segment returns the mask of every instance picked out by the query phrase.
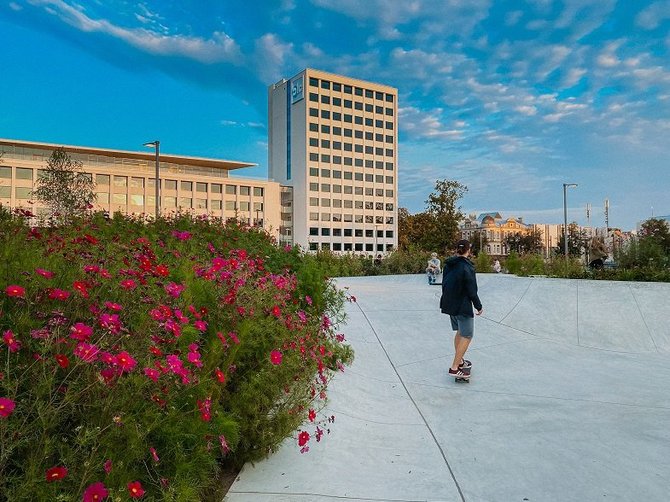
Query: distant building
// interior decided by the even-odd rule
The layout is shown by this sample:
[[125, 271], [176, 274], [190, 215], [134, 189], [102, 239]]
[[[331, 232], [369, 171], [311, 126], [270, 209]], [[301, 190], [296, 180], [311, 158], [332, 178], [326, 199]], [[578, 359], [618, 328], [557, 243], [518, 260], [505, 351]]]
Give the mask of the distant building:
[[310, 250], [329, 250], [335, 252], [362, 252], [371, 256], [392, 250], [397, 246], [398, 130], [398, 93], [396, 88], [311, 69], [306, 69], [289, 79], [283, 79], [269, 87], [269, 178], [290, 190], [282, 195], [282, 217], [281, 242], [299, 244]]
[[479, 216], [471, 215], [460, 223], [460, 228], [461, 238], [472, 240], [478, 238], [479, 235], [486, 238], [486, 244], [483, 245], [483, 251], [490, 255], [501, 256], [505, 256], [509, 254], [509, 250], [506, 241], [507, 237], [518, 233], [522, 235], [527, 235], [532, 230], [532, 226], [525, 224], [521, 218], [511, 218], [503, 219], [499, 212], [491, 212], [489, 213], [481, 213]]
[[[154, 215], [155, 209], [155, 153], [149, 150], [142, 152], [0, 139], [0, 204], [11, 208], [24, 207], [38, 216], [46, 215], [47, 209], [34, 200], [32, 192], [53, 151], [62, 146], [72, 159], [82, 162], [82, 171], [90, 175], [96, 185], [96, 209], [114, 213]], [[277, 238], [280, 225], [280, 184], [270, 181], [230, 176], [231, 171], [254, 165], [253, 163], [165, 154], [160, 155], [160, 212], [166, 214], [180, 210], [200, 214], [208, 214], [225, 219], [235, 217], [251, 225], [262, 226]]]

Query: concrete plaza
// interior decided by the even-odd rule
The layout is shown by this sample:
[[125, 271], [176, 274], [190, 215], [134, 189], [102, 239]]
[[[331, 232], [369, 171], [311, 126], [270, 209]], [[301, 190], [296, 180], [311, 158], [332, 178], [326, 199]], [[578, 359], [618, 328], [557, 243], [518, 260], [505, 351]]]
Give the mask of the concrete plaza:
[[475, 337], [467, 356], [473, 363], [471, 383], [457, 384], [445, 374], [453, 356], [453, 337], [447, 317], [439, 312], [440, 286], [429, 286], [424, 276], [344, 277], [337, 282], [358, 299], [347, 306], [348, 322], [341, 329], [357, 354], [353, 365], [335, 377], [330, 387], [328, 411], [337, 416], [331, 433], [318, 444], [312, 439], [310, 452], [301, 455], [294, 439], [287, 441], [277, 453], [255, 465], [246, 465], [224, 499], [228, 502], [383, 501], [667, 501], [670, 494], [670, 284], [527, 278], [491, 274], [477, 276], [485, 314], [476, 319]]

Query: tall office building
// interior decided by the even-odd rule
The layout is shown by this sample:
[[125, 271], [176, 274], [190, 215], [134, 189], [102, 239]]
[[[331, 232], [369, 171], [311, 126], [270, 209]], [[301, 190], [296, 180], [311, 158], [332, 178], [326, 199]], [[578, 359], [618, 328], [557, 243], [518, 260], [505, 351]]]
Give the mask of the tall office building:
[[280, 240], [301, 245], [311, 250], [326, 249], [336, 252], [363, 252], [370, 255], [389, 251], [397, 246], [397, 124], [397, 88], [311, 69], [306, 69], [290, 79], [284, 79], [269, 87], [269, 178], [283, 186]]

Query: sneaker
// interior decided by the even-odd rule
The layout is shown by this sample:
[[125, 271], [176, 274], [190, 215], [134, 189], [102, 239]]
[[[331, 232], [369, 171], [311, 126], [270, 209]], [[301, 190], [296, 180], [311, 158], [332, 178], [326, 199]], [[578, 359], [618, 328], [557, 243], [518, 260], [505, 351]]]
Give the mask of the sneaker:
[[472, 365], [471, 361], [463, 359], [462, 359], [461, 363], [458, 368], [461, 369], [469, 369], [473, 366]]
[[456, 370], [451, 370], [453, 369], [449, 368], [448, 373], [449, 376], [452, 376], [458, 378], [469, 379], [470, 375], [470, 372], [466, 369], [462, 369], [460, 368]]

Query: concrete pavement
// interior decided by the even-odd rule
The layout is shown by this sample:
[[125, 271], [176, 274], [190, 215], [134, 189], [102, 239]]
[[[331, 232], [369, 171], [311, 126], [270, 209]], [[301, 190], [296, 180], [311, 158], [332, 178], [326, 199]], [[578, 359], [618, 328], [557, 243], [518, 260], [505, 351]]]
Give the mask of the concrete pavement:
[[276, 454], [255, 465], [246, 465], [224, 499], [228, 502], [390, 501], [666, 501], [670, 493], [670, 284], [615, 282], [532, 278], [485, 274], [477, 276], [485, 314], [476, 320], [475, 336], [468, 354], [473, 363], [471, 383], [457, 384], [445, 374], [453, 356], [452, 335], [447, 317], [439, 312], [440, 286], [429, 286], [424, 276], [394, 276], [343, 278], [337, 281], [359, 300], [347, 306], [348, 324], [341, 328], [357, 354], [353, 365], [332, 381], [328, 408], [337, 418], [330, 435], [302, 455], [294, 440], [288, 440]]

